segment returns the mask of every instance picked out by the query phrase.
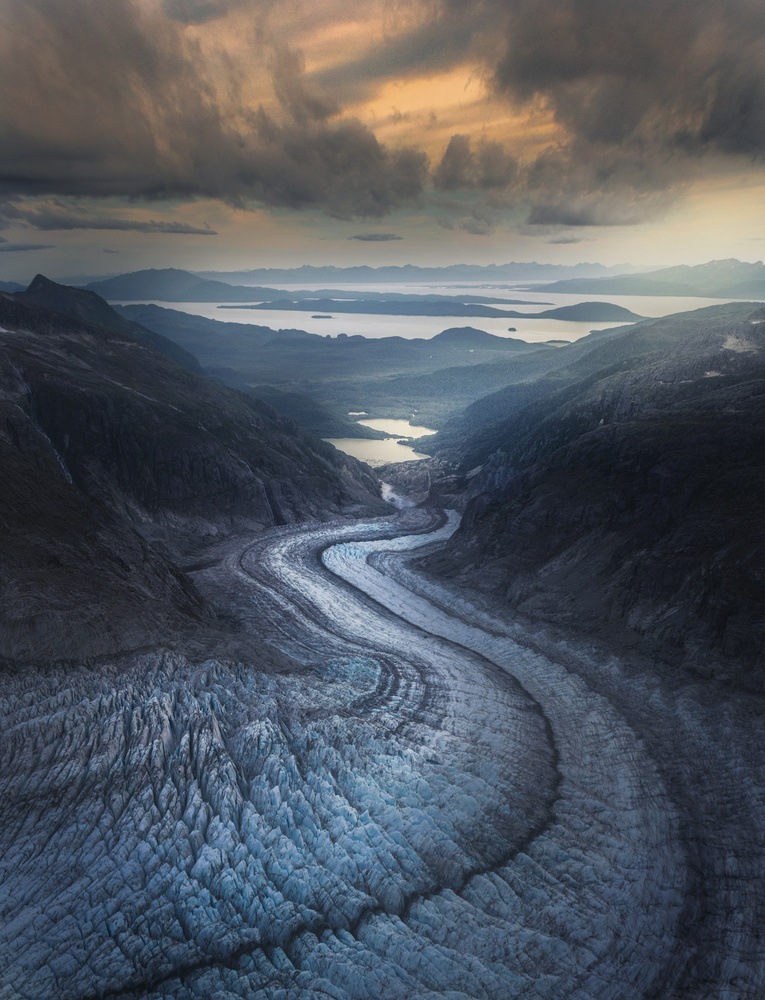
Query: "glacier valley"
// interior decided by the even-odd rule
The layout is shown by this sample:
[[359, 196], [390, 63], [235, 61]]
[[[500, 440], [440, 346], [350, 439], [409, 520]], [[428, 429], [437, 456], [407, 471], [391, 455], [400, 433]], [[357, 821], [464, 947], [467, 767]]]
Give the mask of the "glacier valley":
[[263, 1000], [506, 1000], [521, 998], [737, 1000], [765, 993], [765, 720], [760, 699], [709, 680], [679, 678], [642, 658], [616, 659], [601, 647], [502, 615], [480, 596], [425, 577], [416, 562], [454, 532], [458, 515], [412, 508], [387, 517], [272, 528], [194, 573], [199, 589], [228, 607], [284, 659], [283, 669], [155, 651], [112, 660], [3, 675], [0, 684], [0, 999], [259, 998]]

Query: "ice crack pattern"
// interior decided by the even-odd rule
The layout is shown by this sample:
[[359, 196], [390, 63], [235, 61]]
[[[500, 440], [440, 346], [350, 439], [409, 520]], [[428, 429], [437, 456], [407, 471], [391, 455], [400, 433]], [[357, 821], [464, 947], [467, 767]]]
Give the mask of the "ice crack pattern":
[[[555, 658], [533, 651], [488, 616], [417, 584], [404, 567], [381, 574], [374, 564], [434, 542], [428, 515], [413, 510], [386, 521], [275, 530], [212, 571], [226, 575], [256, 630], [303, 662], [299, 672], [268, 673], [257, 666], [216, 661], [194, 664], [175, 654], [152, 654], [97, 670], [84, 667], [3, 678], [0, 705], [0, 998], [216, 997], [450, 1000], [556, 997], [629, 998], [671, 995], [685, 968], [676, 956], [690, 874], [683, 825], [666, 777], [615, 703]], [[750, 962], [747, 982], [734, 952], [728, 976], [749, 987], [762, 972]]]

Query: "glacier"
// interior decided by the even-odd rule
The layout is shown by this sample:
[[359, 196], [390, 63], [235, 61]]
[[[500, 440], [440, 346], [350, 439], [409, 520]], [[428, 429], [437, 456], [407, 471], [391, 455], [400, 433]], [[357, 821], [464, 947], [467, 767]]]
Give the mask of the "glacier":
[[593, 644], [506, 617], [478, 596], [424, 577], [416, 560], [454, 532], [458, 515], [404, 508], [392, 517], [274, 528], [194, 575], [201, 590], [218, 595], [267, 645], [291, 657], [283, 669], [213, 658], [197, 663], [170, 650], [2, 675], [0, 688], [0, 998], [256, 997], [271, 1000], [505, 1000], [511, 998], [739, 998], [765, 992], [765, 794], [765, 717], [758, 699], [694, 680], [681, 682], [650, 662], [622, 662]]

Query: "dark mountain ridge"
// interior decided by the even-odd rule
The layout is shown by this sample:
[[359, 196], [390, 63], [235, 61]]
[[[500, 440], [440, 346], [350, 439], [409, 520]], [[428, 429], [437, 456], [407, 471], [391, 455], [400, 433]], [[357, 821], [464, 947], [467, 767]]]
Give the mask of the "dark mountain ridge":
[[516, 352], [528, 352], [530, 348], [534, 350], [544, 349], [547, 345], [541, 344], [531, 345], [527, 342], [516, 338], [500, 337], [470, 326], [448, 328], [430, 339], [429, 344], [437, 348], [447, 346], [459, 349], [478, 350], [496, 350]]
[[191, 272], [173, 268], [160, 269], [148, 269], [112, 277], [88, 283], [85, 289], [110, 300], [151, 299], [174, 301], [252, 301], [275, 294], [273, 289], [253, 287], [243, 288], [218, 281], [201, 278]]
[[550, 411], [552, 400], [559, 400], [561, 405], [578, 393], [588, 380], [596, 381], [611, 371], [621, 371], [639, 364], [651, 356], [673, 347], [699, 328], [702, 314], [711, 324], [724, 323], [752, 307], [732, 304], [711, 307], [706, 310], [672, 315], [656, 320], [647, 320], [638, 324], [595, 331], [562, 349], [559, 356], [560, 363], [551, 370], [530, 373], [530, 377], [507, 385], [478, 399], [446, 423], [438, 435], [429, 439], [429, 452], [458, 465], [464, 471], [483, 463], [491, 453], [503, 447], [508, 438], [516, 436], [516, 415], [525, 410], [524, 419], [532, 423]]
[[590, 322], [624, 322], [638, 320], [645, 318], [627, 309], [608, 302], [595, 301], [578, 303], [571, 305], [554, 308], [532, 313], [516, 311], [510, 311], [510, 315], [516, 318], [543, 319], [556, 319], [569, 321]]
[[265, 404], [193, 373], [124, 330], [112, 330], [47, 310], [3, 293], [0, 297], [0, 367], [2, 374], [0, 440], [3, 468], [0, 514], [4, 542], [0, 572], [0, 657], [10, 660], [39, 660], [94, 656], [164, 642], [172, 643], [215, 626], [215, 617], [181, 569], [232, 533], [261, 530], [263, 526], [342, 514], [385, 510], [372, 471], [315, 438]]
[[137, 339], [201, 375], [201, 366], [196, 358], [173, 340], [151, 330], [120, 315], [99, 296], [91, 291], [60, 285], [38, 273], [26, 290], [15, 292], [15, 297], [27, 302], [106, 329], [121, 332]]
[[610, 643], [636, 647], [673, 665], [730, 678], [747, 687], [761, 689], [765, 681], [765, 468], [765, 312], [748, 304], [702, 310], [645, 324], [598, 347], [581, 358], [569, 380], [549, 389], [504, 421], [452, 441], [452, 454], [466, 470], [479, 460], [483, 467], [463, 485], [464, 521], [448, 549], [430, 560], [429, 567], [501, 596], [516, 611], [607, 637]]

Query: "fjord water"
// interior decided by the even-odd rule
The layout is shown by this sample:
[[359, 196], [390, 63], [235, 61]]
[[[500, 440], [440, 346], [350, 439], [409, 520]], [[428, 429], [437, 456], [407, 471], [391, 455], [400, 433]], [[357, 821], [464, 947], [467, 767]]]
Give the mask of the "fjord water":
[[[471, 325], [497, 336], [509, 336], [535, 343], [558, 339], [575, 341], [595, 330], [605, 329], [621, 324], [502, 317], [392, 316], [378, 314], [350, 313], [331, 315], [321, 310], [321, 315], [331, 318], [315, 318], [310, 312], [273, 309], [249, 309], [238, 303], [212, 302], [171, 302], [146, 300], [148, 304], [182, 311], [220, 321], [267, 326], [275, 329], [301, 329], [313, 334], [335, 337], [339, 334], [358, 335], [374, 339], [396, 336], [408, 339], [422, 338], [429, 339], [449, 327]], [[595, 295], [530, 292], [511, 286], [464, 285], [436, 286], [393, 284], [357, 285], [336, 285], [336, 290], [360, 295], [367, 291], [414, 295], [425, 294], [456, 295], [469, 299], [470, 294], [525, 301], [528, 305], [495, 304], [496, 308], [533, 312], [589, 301], [606, 301], [626, 308], [639, 315], [653, 318], [722, 303], [729, 300], [696, 297]], [[297, 292], [321, 291], [324, 286], [296, 286], [274, 285], [285, 290], [285, 297], [298, 297]]]

